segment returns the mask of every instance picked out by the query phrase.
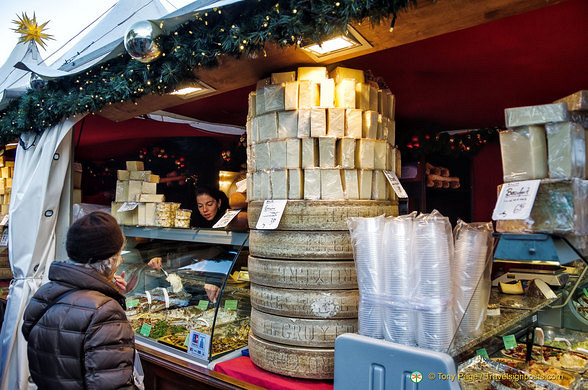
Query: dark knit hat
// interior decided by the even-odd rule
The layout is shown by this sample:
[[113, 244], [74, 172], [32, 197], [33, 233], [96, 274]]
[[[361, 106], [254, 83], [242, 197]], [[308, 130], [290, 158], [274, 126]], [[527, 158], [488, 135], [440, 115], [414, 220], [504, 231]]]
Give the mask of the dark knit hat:
[[116, 254], [122, 248], [124, 241], [124, 236], [116, 220], [108, 213], [97, 211], [84, 216], [78, 219], [68, 230], [66, 242], [66, 248], [69, 258], [74, 261], [81, 263], [91, 263], [107, 259]]

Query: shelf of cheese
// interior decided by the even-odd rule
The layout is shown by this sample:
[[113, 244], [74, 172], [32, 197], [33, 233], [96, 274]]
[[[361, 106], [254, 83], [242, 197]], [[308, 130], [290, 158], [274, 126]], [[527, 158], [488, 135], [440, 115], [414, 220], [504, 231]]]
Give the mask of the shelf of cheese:
[[5, 160], [4, 156], [0, 156], [0, 215], [5, 215], [9, 213], [9, 207], [12, 185], [12, 181], [14, 170], [14, 161]]
[[[164, 194], [157, 194], [157, 186], [160, 176], [152, 174], [152, 171], [144, 169], [143, 161], [126, 161], [126, 170], [118, 170], [115, 196], [115, 200], [111, 205], [111, 213], [120, 225], [151, 226], [190, 228], [191, 210], [179, 209], [180, 203], [165, 202]], [[129, 204], [131, 202], [131, 207], [122, 207]]]
[[395, 146], [394, 97], [389, 90], [378, 89], [376, 83], [366, 83], [363, 71], [339, 67], [328, 73], [326, 67], [300, 67], [297, 71], [277, 73], [259, 82], [257, 90], [249, 95], [249, 113], [247, 122], [248, 188], [249, 200], [280, 199], [337, 200], [350, 199], [381, 200], [392, 199], [395, 195], [388, 187], [382, 170], [393, 170], [400, 176], [400, 155]]

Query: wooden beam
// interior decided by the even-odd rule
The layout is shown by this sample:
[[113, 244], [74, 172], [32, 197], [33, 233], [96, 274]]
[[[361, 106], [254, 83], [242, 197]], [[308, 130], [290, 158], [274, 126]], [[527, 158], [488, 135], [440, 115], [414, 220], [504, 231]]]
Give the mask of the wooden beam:
[[[495, 20], [527, 12], [562, 1], [562, 0], [441, 0], [433, 3], [429, 0], [420, 0], [417, 7], [399, 13], [394, 30], [390, 32], [391, 17], [376, 26], [368, 22], [353, 25], [373, 47], [367, 50], [340, 57], [324, 62], [324, 64], [332, 64], [360, 56], [381, 51], [420, 40], [464, 29]], [[253, 85], [260, 79], [267, 76], [272, 72], [293, 69], [299, 65], [316, 63], [302, 49], [293, 47], [282, 48], [274, 44], [268, 44], [263, 52], [254, 57], [245, 56], [239, 59], [227, 57], [221, 58], [219, 67], [211, 69], [195, 69], [195, 76], [217, 90], [211, 94], [197, 97], [192, 100], [205, 99], [210, 96], [227, 92], [240, 88]], [[98, 114], [114, 121], [123, 121], [137, 116], [190, 102], [176, 96], [164, 95], [147, 95], [135, 102], [127, 102], [107, 106]]]

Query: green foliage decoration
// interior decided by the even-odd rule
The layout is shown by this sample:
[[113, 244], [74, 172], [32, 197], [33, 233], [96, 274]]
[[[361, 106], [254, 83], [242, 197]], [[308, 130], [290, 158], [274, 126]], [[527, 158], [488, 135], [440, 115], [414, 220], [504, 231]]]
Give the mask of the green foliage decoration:
[[141, 97], [150, 94], [162, 94], [172, 91], [178, 84], [194, 80], [194, 69], [216, 67], [220, 56], [242, 57], [264, 55], [264, 44], [271, 42], [276, 43], [283, 47], [296, 46], [306, 41], [320, 42], [334, 34], [343, 32], [349, 23], [370, 21], [374, 25], [412, 5], [417, 5], [415, 0], [246, 0], [234, 4], [195, 13], [192, 18], [172, 31], [167, 31], [164, 21], [163, 26], [164, 33], [156, 39], [162, 50], [162, 56], [151, 63], [144, 64], [134, 60], [125, 53], [104, 63], [98, 64], [80, 74], [67, 76], [48, 81], [47, 87], [39, 91], [29, 90], [20, 98], [12, 101], [6, 109], [0, 112], [0, 143], [14, 141], [21, 134], [27, 132], [41, 132], [76, 114], [96, 113], [106, 106], [128, 101], [135, 102]]

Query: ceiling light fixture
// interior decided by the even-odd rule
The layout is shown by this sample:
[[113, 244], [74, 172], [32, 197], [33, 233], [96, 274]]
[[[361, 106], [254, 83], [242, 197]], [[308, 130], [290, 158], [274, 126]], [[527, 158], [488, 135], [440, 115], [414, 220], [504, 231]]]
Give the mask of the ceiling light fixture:
[[349, 24], [345, 33], [331, 38], [320, 43], [311, 43], [301, 47], [312, 58], [317, 62], [320, 62], [359, 51], [366, 50], [373, 47], [363, 36]]
[[187, 85], [183, 85], [174, 91], [170, 92], [170, 95], [174, 95], [179, 97], [183, 99], [190, 99], [194, 97], [203, 95], [211, 93], [216, 91], [214, 88], [201, 81], [195, 81]]

